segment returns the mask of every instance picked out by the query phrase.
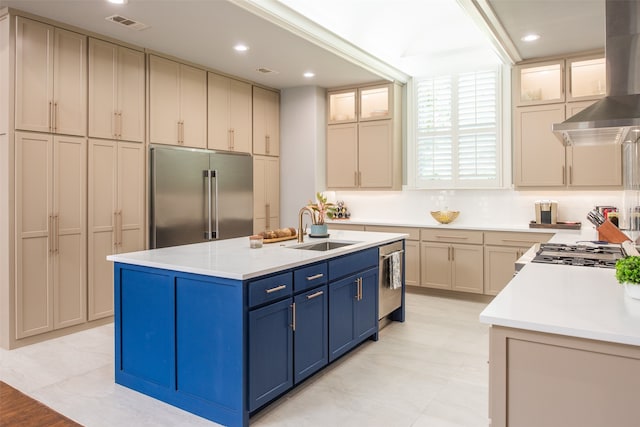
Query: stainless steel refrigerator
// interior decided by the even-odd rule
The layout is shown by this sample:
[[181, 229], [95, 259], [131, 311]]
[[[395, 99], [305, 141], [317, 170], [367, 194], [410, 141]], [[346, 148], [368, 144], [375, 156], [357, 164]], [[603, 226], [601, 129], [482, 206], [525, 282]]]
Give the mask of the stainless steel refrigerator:
[[253, 174], [252, 159], [249, 154], [224, 153], [205, 150], [153, 145], [150, 148], [150, 248], [157, 248], [251, 235], [253, 231]]

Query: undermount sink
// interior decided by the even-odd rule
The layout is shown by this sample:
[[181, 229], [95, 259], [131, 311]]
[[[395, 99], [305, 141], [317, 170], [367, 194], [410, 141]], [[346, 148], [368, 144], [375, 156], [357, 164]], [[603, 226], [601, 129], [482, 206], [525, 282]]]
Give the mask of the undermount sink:
[[352, 245], [359, 242], [337, 241], [324, 241], [316, 243], [307, 243], [289, 247], [293, 249], [307, 250], [322, 251], [326, 251], [343, 247]]

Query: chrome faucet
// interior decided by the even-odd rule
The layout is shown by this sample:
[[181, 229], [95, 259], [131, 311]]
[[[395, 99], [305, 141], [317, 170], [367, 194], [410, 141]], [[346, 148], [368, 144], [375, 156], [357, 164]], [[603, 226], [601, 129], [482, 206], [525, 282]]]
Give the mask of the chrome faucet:
[[298, 243], [303, 242], [303, 236], [304, 232], [303, 225], [303, 216], [306, 211], [309, 215], [313, 224], [314, 218], [314, 214], [312, 210], [308, 207], [306, 206], [302, 208], [301, 208], [299, 212], [298, 234], [297, 241]]

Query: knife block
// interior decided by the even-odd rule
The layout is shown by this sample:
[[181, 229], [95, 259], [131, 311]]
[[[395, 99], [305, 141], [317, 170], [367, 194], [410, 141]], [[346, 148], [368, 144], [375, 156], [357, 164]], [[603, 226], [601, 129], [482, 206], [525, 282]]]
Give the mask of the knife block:
[[607, 219], [603, 224], [597, 227], [598, 235], [598, 239], [604, 241], [611, 243], [620, 243], [631, 240], [628, 236], [624, 233], [609, 220]]

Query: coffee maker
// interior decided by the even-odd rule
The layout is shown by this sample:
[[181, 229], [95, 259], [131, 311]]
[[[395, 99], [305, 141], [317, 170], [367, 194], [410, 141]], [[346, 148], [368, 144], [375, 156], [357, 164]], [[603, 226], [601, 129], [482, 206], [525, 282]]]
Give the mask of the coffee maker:
[[549, 200], [539, 200], [535, 202], [535, 216], [537, 224], [557, 224], [557, 201]]

